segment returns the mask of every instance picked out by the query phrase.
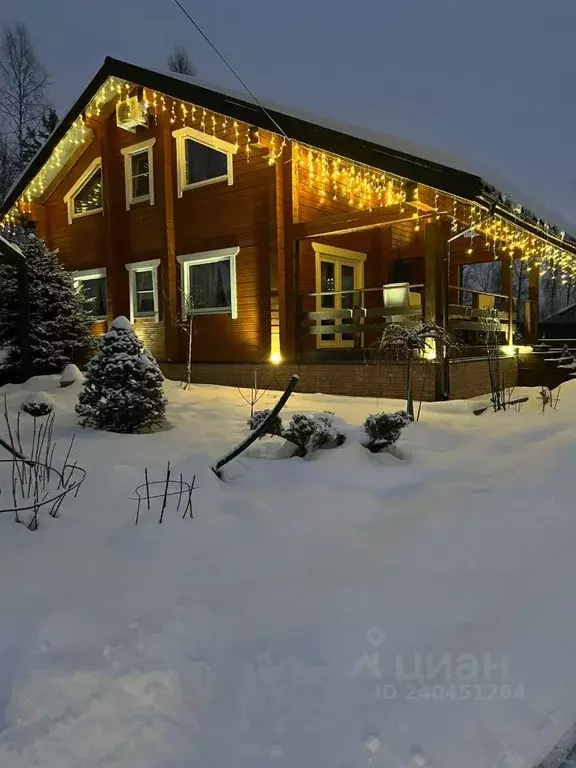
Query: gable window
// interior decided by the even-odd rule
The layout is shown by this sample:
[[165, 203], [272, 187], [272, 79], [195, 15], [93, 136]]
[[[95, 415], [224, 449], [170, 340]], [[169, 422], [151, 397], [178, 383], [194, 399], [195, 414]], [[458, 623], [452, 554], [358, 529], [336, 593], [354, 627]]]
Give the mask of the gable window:
[[77, 271], [73, 273], [75, 286], [84, 293], [87, 298], [91, 299], [90, 310], [94, 320], [107, 319], [107, 291], [106, 268], [96, 268], [96, 269]]
[[126, 209], [129, 210], [131, 205], [142, 202], [148, 202], [154, 206], [153, 146], [157, 139], [153, 138], [146, 141], [121, 149], [124, 159], [126, 195]]
[[102, 212], [103, 208], [102, 195], [102, 177], [101, 158], [96, 158], [90, 165], [64, 197], [67, 206], [68, 214], [68, 223], [71, 224], [73, 219], [88, 215]]
[[176, 140], [177, 159], [178, 196], [181, 197], [184, 191], [201, 186], [221, 182], [233, 183], [233, 157], [238, 148], [236, 145], [189, 127], [185, 127], [172, 132]]
[[160, 259], [146, 261], [127, 264], [125, 268], [129, 271], [130, 305], [131, 321], [140, 318], [150, 318], [158, 322], [159, 318], [158, 279], [157, 275]]
[[182, 308], [183, 317], [193, 314], [230, 314], [232, 318], [237, 318], [236, 257], [239, 251], [238, 246], [231, 248], [178, 256], [177, 259], [181, 266]]

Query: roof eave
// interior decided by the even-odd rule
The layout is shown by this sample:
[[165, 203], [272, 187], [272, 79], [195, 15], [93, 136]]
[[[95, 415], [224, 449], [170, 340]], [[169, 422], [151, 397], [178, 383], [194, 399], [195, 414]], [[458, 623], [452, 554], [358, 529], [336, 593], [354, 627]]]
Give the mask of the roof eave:
[[5, 264], [13, 266], [23, 266], [26, 262], [26, 258], [20, 249], [9, 242], [4, 238], [0, 236], [0, 264]]
[[[278, 132], [278, 124], [290, 139], [422, 184], [471, 202], [497, 207], [498, 214], [542, 239], [542, 231], [537, 226], [486, 194], [487, 185], [479, 176], [425, 159], [295, 117], [274, 109], [263, 110], [258, 106], [242, 99], [114, 58], [106, 57], [104, 63], [45, 144], [29, 165], [0, 207], [0, 218], [9, 211], [50, 156], [53, 149], [69, 129], [79, 114], [85, 110], [93, 97], [108, 77], [116, 77], [196, 105], [272, 132]], [[576, 247], [551, 234], [550, 239], [555, 245], [576, 255]]]
[[92, 79], [88, 85], [58, 125], [47, 141], [24, 170], [19, 179], [0, 206], [0, 219], [6, 214], [18, 200], [30, 182], [49, 159], [53, 150], [71, 127], [78, 115], [86, 109], [93, 97], [108, 77], [112, 74], [111, 70], [112, 60], [107, 57], [104, 63]]

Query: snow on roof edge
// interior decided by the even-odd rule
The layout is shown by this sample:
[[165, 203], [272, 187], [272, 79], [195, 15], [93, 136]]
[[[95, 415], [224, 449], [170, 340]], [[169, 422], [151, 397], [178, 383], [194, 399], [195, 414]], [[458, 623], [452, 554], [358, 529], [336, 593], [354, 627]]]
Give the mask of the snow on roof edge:
[[24, 259], [26, 258], [22, 250], [16, 243], [9, 241], [0, 234], [0, 242], [5, 244], [10, 249], [14, 250]]
[[[260, 104], [266, 109], [273, 110], [301, 120], [394, 150], [463, 172], [478, 176], [488, 188], [493, 187], [503, 199], [510, 198], [525, 209], [544, 221], [556, 226], [567, 233], [572, 231], [576, 236], [576, 222], [570, 222], [559, 214], [538, 201], [532, 199], [515, 186], [511, 184], [490, 169], [477, 165], [474, 161], [392, 135], [323, 116], [265, 99], [259, 99]], [[194, 77], [168, 71], [147, 68], [151, 71], [229, 96], [243, 101], [252, 100], [249, 94], [201, 80]]]
[[576, 302], [552, 313], [539, 322], [543, 323], [550, 322], [555, 322], [555, 319], [557, 319], [562, 315], [576, 310]]
[[[527, 219], [537, 219], [550, 224], [559, 232], [563, 231], [570, 235], [569, 241], [576, 244], [576, 222], [570, 222], [562, 216], [541, 203], [534, 200], [490, 170], [476, 166], [474, 162], [449, 153], [391, 135], [322, 116], [265, 99], [259, 99], [260, 106], [297, 119], [396, 151], [403, 153], [456, 170], [476, 176], [484, 183], [487, 195], [495, 197], [512, 210], [519, 205], [522, 209], [522, 215]], [[142, 64], [141, 67], [151, 72], [165, 76], [227, 96], [247, 102], [253, 101], [249, 94], [240, 92], [227, 87], [200, 80], [196, 77], [152, 68]], [[3, 205], [12, 194], [43, 147], [42, 146], [11, 186], [1, 203]], [[49, 141], [61, 122], [60, 121], [46, 141]]]

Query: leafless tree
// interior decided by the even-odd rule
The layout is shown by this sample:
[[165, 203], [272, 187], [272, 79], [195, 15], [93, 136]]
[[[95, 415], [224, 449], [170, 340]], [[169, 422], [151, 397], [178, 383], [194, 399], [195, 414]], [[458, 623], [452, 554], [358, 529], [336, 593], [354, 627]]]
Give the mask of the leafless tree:
[[197, 75], [197, 70], [192, 61], [185, 47], [177, 44], [167, 58], [168, 67], [170, 71], [180, 74], [188, 75], [193, 77]]
[[485, 291], [489, 293], [496, 293], [500, 290], [501, 272], [501, 263], [497, 261], [489, 261], [491, 262], [469, 264], [464, 266], [462, 270], [462, 286], [474, 290]]
[[414, 419], [413, 385], [412, 378], [413, 361], [418, 356], [424, 356], [432, 347], [436, 349], [441, 348], [447, 349], [457, 347], [456, 342], [451, 333], [442, 327], [432, 322], [406, 322], [402, 323], [388, 323], [372, 351], [370, 362], [379, 363], [392, 358], [398, 359], [404, 362], [406, 373], [406, 411]]
[[541, 280], [541, 317], [545, 318], [550, 315], [561, 309], [563, 305], [562, 298], [563, 289], [560, 268], [557, 267], [550, 270]]
[[14, 166], [13, 159], [11, 155], [8, 140], [6, 136], [0, 135], [0, 201], [2, 201], [6, 196], [12, 184], [14, 177]]
[[27, 129], [35, 130], [49, 106], [46, 96], [46, 91], [49, 85], [48, 74], [38, 61], [33, 49], [26, 25], [18, 23], [4, 28], [0, 45], [0, 116], [13, 151], [15, 171], [20, 173], [25, 163], [25, 152]]

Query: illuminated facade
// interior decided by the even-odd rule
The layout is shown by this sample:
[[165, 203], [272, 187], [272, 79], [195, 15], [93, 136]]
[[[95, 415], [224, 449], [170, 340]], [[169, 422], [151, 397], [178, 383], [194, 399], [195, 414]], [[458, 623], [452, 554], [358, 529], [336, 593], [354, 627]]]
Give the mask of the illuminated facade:
[[[480, 337], [487, 322], [496, 325], [505, 348], [537, 339], [538, 276], [550, 270], [562, 281], [576, 276], [576, 240], [507, 199], [477, 176], [274, 109], [262, 109], [238, 97], [205, 88], [184, 77], [164, 75], [109, 58], [19, 180], [0, 209], [0, 224], [8, 235], [11, 227], [26, 218], [76, 275], [78, 285], [94, 298], [96, 332], [103, 331], [114, 315], [126, 314], [160, 361], [180, 363], [188, 356], [188, 332], [193, 326], [193, 360], [199, 364], [337, 364], [363, 362], [386, 321], [421, 318], [454, 330], [468, 359], [482, 357]], [[501, 261], [501, 286], [497, 294], [462, 288], [460, 274], [466, 263]], [[529, 281], [528, 297], [513, 296], [511, 266], [523, 260]], [[432, 365], [448, 364], [442, 351], [431, 350], [427, 358]], [[449, 394], [449, 375], [437, 388], [437, 395]]]

